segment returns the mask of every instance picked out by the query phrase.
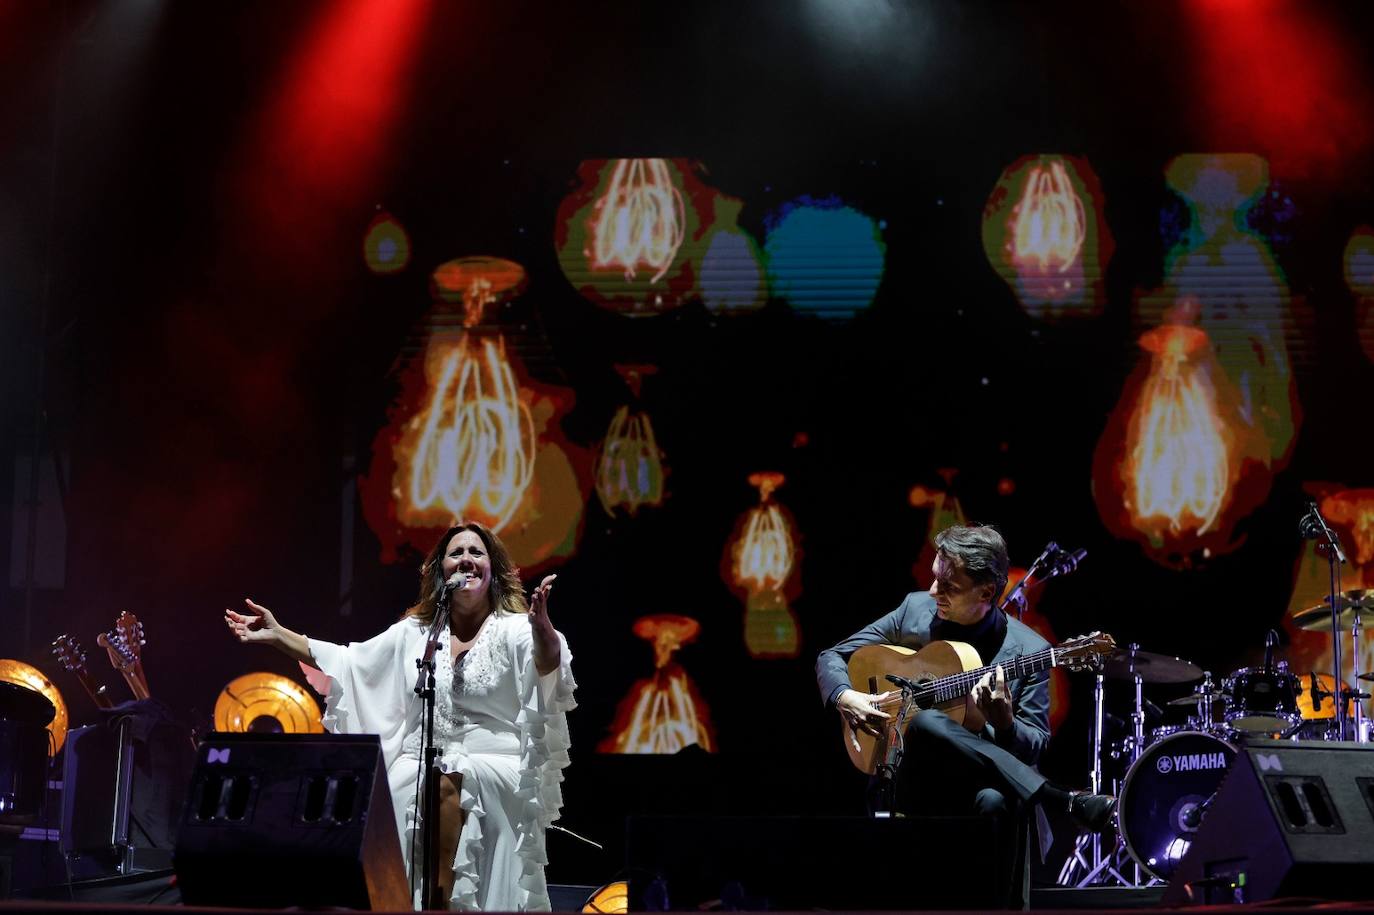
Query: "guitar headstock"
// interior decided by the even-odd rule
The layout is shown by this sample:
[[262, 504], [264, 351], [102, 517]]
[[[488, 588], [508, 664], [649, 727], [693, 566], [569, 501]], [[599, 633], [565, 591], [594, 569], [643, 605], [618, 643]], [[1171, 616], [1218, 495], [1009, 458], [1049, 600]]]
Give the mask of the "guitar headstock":
[[130, 656], [137, 662], [141, 656], [141, 648], [146, 642], [143, 625], [134, 614], [123, 610], [116, 622], [115, 630]]
[[93, 677], [87, 667], [85, 650], [78, 641], [66, 634], [62, 634], [56, 638], [52, 644], [52, 651], [64, 668], [75, 675], [91, 699], [99, 708], [109, 708], [111, 704], [106, 688]]
[[1067, 640], [1053, 649], [1056, 657], [1056, 666], [1066, 668], [1071, 671], [1100, 670], [1104, 663], [1104, 658], [1116, 650], [1116, 644], [1111, 634], [1095, 631], [1086, 635]]
[[52, 651], [66, 671], [80, 673], [87, 671], [85, 650], [78, 641], [66, 634], [61, 634], [52, 642]]
[[119, 617], [114, 628], [98, 636], [97, 642], [107, 650], [112, 665], [121, 672], [130, 672], [140, 663], [141, 646], [145, 643], [142, 623], [138, 621], [135, 615], [125, 611]]

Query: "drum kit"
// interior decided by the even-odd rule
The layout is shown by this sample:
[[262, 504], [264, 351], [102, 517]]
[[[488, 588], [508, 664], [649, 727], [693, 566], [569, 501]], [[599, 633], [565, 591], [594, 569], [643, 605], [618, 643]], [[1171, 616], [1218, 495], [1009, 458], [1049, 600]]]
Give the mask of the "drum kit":
[[[1337, 707], [1334, 677], [1314, 672], [1299, 675], [1272, 657], [1278, 634], [1270, 632], [1263, 665], [1240, 668], [1219, 680], [1188, 660], [1126, 646], [1108, 657], [1095, 683], [1091, 786], [1094, 793], [1113, 793], [1118, 797], [1116, 836], [1082, 835], [1060, 871], [1060, 886], [1122, 885], [1139, 887], [1169, 880], [1187, 849], [1240, 746], [1275, 740], [1373, 741], [1374, 730], [1365, 708], [1365, 684], [1374, 681], [1374, 673], [1354, 671], [1340, 691], [1343, 707]], [[1331, 601], [1291, 614], [1293, 624], [1303, 630], [1328, 630], [1334, 617], [1352, 634], [1352, 655], [1358, 668], [1361, 630], [1374, 621], [1374, 590], [1353, 590], [1338, 595], [1338, 614], [1332, 614]], [[1190, 709], [1185, 723], [1164, 724], [1164, 710], [1144, 697], [1145, 686], [1195, 684], [1193, 692], [1165, 703]], [[1106, 710], [1105, 680], [1125, 681], [1135, 688], [1129, 723]], [[1126, 726], [1124, 737], [1107, 742], [1105, 726], [1112, 721]]]

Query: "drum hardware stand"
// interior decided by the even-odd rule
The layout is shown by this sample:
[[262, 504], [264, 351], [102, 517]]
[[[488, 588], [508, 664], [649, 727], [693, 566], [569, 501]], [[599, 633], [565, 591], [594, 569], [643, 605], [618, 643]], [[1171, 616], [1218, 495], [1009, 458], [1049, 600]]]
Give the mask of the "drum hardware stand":
[[[1343, 671], [1341, 647], [1339, 567], [1347, 562], [1337, 537], [1324, 520], [1315, 501], [1310, 501], [1308, 513], [1300, 520], [1300, 533], [1304, 538], [1323, 541], [1316, 546], [1319, 551], [1325, 546], [1330, 570], [1330, 596], [1332, 630], [1333, 682], [1337, 694], [1342, 693]], [[1337, 695], [1335, 711], [1335, 728], [1338, 740], [1346, 740], [1345, 703], [1343, 696]], [[1354, 662], [1358, 667], [1358, 658]]]
[[[1101, 833], [1078, 834], [1073, 850], [1062, 867], [1057, 881], [1059, 885], [1080, 888], [1109, 884], [1126, 887], [1139, 887], [1151, 884], [1153, 880], [1143, 880], [1140, 865], [1131, 857], [1118, 831], [1113, 836], [1113, 845], [1109, 854], [1104, 855]], [[1102, 793], [1103, 785], [1102, 755], [1105, 705], [1105, 674], [1097, 673], [1094, 689], [1094, 718], [1092, 732], [1093, 749], [1090, 781], [1092, 793]], [[1130, 757], [1131, 765], [1141, 755], [1144, 740], [1143, 679], [1139, 673], [1134, 676], [1135, 692], [1135, 707], [1132, 713], [1133, 736]], [[1131, 644], [1130, 651], [1140, 650], [1138, 644]], [[1082, 877], [1075, 879], [1079, 870], [1087, 871]], [[1129, 870], [1130, 876], [1122, 872]]]

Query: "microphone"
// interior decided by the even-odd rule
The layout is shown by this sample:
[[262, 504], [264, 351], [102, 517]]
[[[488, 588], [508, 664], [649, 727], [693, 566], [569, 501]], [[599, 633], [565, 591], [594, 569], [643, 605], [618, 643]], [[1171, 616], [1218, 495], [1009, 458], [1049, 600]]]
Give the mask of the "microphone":
[[1163, 720], [1165, 712], [1157, 704], [1147, 699], [1142, 699], [1143, 710], [1156, 721]]
[[1087, 556], [1087, 549], [1081, 548], [1070, 553], [1056, 546], [1050, 553], [1043, 573], [1037, 572], [1036, 578], [1043, 581], [1058, 576], [1068, 574], [1076, 570], [1077, 566]]
[[1196, 829], [1200, 824], [1204, 814], [1216, 798], [1216, 792], [1201, 803], [1183, 812], [1180, 819], [1183, 826], [1192, 829]]
[[905, 691], [915, 691], [921, 686], [916, 681], [897, 675], [889, 674], [885, 678]]
[[439, 599], [440, 604], [444, 603], [451, 595], [456, 590], [462, 590], [466, 585], [469, 579], [468, 573], [461, 571], [457, 571], [442, 584]]
[[1276, 630], [1271, 629], [1266, 636], [1264, 658], [1264, 669], [1268, 672], [1274, 671], [1273, 660], [1273, 655], [1274, 649], [1278, 642], [1278, 636]]
[[1341, 548], [1339, 540], [1321, 515], [1318, 504], [1310, 499], [1308, 512], [1300, 521], [1299, 528], [1301, 536], [1307, 539], [1323, 539], [1334, 551], [1339, 563], [1346, 564], [1346, 558]]
[[1315, 672], [1310, 672], [1310, 678], [1309, 695], [1311, 700], [1313, 712], [1316, 713], [1321, 711], [1321, 704], [1324, 691], [1320, 689], [1318, 677]]

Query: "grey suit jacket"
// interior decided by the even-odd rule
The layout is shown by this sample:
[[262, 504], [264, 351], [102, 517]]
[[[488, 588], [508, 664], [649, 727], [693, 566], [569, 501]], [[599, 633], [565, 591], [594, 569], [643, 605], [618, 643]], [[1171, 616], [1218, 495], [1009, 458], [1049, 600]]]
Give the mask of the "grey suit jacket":
[[[850, 657], [858, 647], [874, 644], [893, 644], [918, 649], [932, 641], [931, 628], [936, 619], [935, 601], [927, 591], [909, 593], [897, 608], [829, 649], [820, 652], [815, 666], [822, 702], [832, 707], [842, 689], [851, 688], [847, 666]], [[1014, 720], [1013, 728], [1000, 737], [989, 724], [981, 735], [1002, 747], [1027, 764], [1034, 766], [1049, 739], [1049, 701], [1048, 674], [1042, 671], [1010, 682], [1008, 686], [1013, 698]], [[1001, 648], [992, 659], [982, 659], [984, 664], [1002, 663], [1020, 655], [1032, 653], [1048, 647], [1048, 643], [1031, 629], [1014, 618], [1008, 618], [1005, 638]]]

